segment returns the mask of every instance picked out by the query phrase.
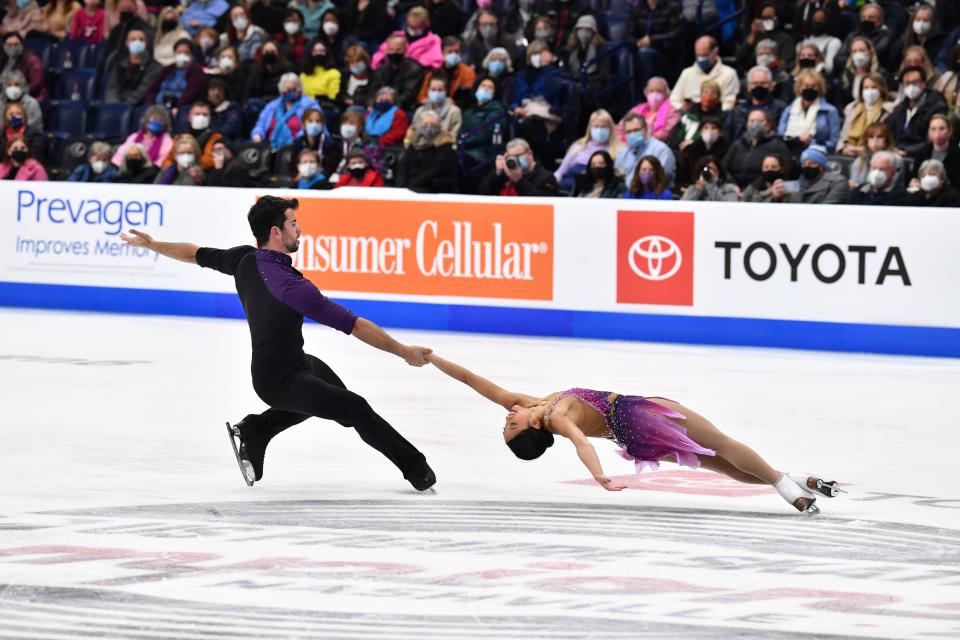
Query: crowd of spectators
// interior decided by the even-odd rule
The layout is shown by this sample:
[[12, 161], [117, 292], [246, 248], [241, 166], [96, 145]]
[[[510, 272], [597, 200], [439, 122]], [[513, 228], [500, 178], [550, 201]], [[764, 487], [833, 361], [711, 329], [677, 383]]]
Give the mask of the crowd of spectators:
[[960, 1], [947, 0], [234, 0], [8, 0], [0, 25], [2, 81], [0, 179], [313, 189], [395, 186], [428, 193], [769, 202], [960, 206]]

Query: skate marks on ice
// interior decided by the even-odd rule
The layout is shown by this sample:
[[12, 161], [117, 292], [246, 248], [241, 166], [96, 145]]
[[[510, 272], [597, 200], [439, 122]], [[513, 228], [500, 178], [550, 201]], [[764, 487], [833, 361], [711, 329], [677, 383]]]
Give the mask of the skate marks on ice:
[[829, 517], [805, 518], [795, 514], [549, 502], [451, 501], [310, 500], [195, 503], [69, 510], [19, 516], [24, 525], [45, 526], [0, 547], [0, 573], [10, 585], [0, 597], [0, 637], [128, 637], [123, 628], [137, 629], [136, 637], [194, 638], [212, 635], [290, 637], [385, 638], [743, 638], [856, 637], [936, 638], [960, 636], [960, 536], [955, 529]]

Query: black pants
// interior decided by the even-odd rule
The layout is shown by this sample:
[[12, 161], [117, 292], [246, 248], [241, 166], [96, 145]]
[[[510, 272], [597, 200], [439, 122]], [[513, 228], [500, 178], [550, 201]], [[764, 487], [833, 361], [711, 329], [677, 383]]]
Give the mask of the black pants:
[[328, 365], [315, 357], [308, 355], [303, 368], [270, 373], [254, 369], [254, 386], [257, 393], [271, 408], [261, 414], [268, 439], [287, 429], [311, 417], [332, 420], [346, 427], [354, 428], [364, 442], [384, 455], [405, 474], [418, 468], [425, 462], [424, 456], [388, 423], [374, 411], [363, 397], [349, 390]]

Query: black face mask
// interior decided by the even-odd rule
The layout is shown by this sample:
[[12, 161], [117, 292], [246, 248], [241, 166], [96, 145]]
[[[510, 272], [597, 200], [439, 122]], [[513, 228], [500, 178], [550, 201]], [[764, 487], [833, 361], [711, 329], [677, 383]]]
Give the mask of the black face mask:
[[163, 32], [169, 32], [173, 30], [177, 27], [178, 23], [177, 19], [168, 19], [161, 22], [161, 28]]
[[814, 167], [806, 166], [801, 168], [801, 175], [809, 181], [813, 181], [817, 179], [821, 174], [822, 169], [819, 167]]
[[129, 22], [133, 19], [134, 15], [135, 15], [133, 11], [123, 11], [119, 14], [121, 22]]
[[801, 91], [801, 96], [804, 100], [808, 102], [812, 102], [819, 97], [819, 91], [816, 89], [808, 88]]
[[11, 158], [19, 164], [23, 164], [28, 157], [28, 152], [25, 150], [16, 150], [11, 153]]
[[594, 179], [600, 181], [598, 180], [608, 181], [612, 175], [612, 167], [608, 166], [602, 167], [591, 167], [590, 172]]
[[763, 171], [762, 175], [765, 182], [771, 184], [777, 180], [782, 179], [784, 175], [782, 171], [778, 170], [776, 171]]
[[366, 166], [361, 168], [352, 168], [348, 169], [348, 170], [352, 177], [359, 180], [363, 178], [367, 171]]
[[274, 64], [278, 61], [278, 57], [276, 53], [270, 52], [262, 54], [261, 58], [264, 63], [270, 65]]
[[811, 33], [816, 36], [820, 36], [826, 33], [826, 23], [819, 21], [815, 21], [811, 23]]
[[756, 100], [760, 102], [766, 101], [770, 95], [770, 91], [767, 87], [763, 86], [754, 86], [750, 91], [751, 96]]
[[815, 59], [806, 58], [798, 59], [798, 63], [801, 68], [807, 69], [814, 68], [817, 63]]
[[406, 54], [400, 53], [389, 53], [387, 57], [391, 65], [397, 65], [401, 64]]
[[873, 22], [869, 21], [860, 21], [858, 29], [861, 33], [868, 34], [872, 33], [876, 28]]
[[127, 158], [127, 168], [129, 173], [137, 173], [141, 171], [145, 166], [145, 162], [143, 158]]

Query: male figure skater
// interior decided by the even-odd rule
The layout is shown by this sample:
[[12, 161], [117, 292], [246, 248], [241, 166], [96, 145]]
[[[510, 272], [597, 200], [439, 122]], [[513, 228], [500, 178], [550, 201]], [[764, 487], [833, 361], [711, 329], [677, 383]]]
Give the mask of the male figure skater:
[[198, 247], [194, 244], [157, 242], [149, 235], [133, 229], [120, 237], [131, 245], [150, 249], [168, 257], [233, 275], [251, 333], [253, 354], [251, 367], [254, 390], [271, 408], [259, 415], [249, 415], [231, 429], [240, 442], [238, 459], [248, 486], [262, 478], [265, 449], [271, 439], [285, 429], [314, 416], [355, 428], [362, 439], [393, 462], [416, 490], [425, 491], [437, 481], [423, 455], [370, 407], [364, 398], [350, 391], [328, 365], [303, 351], [302, 327], [304, 316], [351, 335], [372, 346], [401, 357], [411, 366], [425, 366], [429, 348], [400, 344], [379, 327], [326, 297], [292, 265], [291, 254], [298, 250], [301, 230], [296, 219], [297, 200], [264, 195], [249, 209], [248, 220], [258, 247], [240, 246], [226, 250]]

